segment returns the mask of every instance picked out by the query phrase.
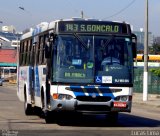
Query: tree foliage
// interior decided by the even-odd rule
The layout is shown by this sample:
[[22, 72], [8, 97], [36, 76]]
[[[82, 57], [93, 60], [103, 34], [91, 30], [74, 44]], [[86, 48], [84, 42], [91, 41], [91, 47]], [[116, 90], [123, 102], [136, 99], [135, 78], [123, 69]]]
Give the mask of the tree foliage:
[[155, 75], [160, 77], [160, 68], [154, 68], [150, 69], [151, 72]]
[[160, 54], [160, 44], [153, 44], [153, 46], [149, 47], [149, 54]]

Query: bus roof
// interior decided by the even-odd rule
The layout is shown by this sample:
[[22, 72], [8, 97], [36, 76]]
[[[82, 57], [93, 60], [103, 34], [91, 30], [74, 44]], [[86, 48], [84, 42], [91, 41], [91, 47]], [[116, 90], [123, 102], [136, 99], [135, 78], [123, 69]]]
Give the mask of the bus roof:
[[110, 21], [102, 20], [87, 18], [89, 19], [83, 18], [72, 18], [70, 19], [61, 19], [53, 21], [49, 23], [47, 22], [43, 22], [39, 24], [34, 28], [30, 28], [30, 31], [26, 33], [23, 34], [21, 38], [21, 40], [31, 37], [40, 33], [44, 32], [48, 30], [55, 30], [56, 24], [56, 23], [63, 22], [74, 22], [72, 23], [77, 22], [81, 22], [88, 23], [86, 22], [101, 23], [107, 23], [112, 24], [116, 23], [114, 24], [120, 24], [118, 25], [122, 24], [129, 25], [129, 24], [125, 22], [115, 21]]

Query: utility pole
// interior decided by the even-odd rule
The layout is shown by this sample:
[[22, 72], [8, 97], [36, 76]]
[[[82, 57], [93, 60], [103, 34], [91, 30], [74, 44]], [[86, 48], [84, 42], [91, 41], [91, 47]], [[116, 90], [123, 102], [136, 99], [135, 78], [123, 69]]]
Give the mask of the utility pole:
[[144, 45], [144, 67], [143, 82], [143, 101], [147, 101], [148, 99], [148, 0], [145, 0], [145, 30]]

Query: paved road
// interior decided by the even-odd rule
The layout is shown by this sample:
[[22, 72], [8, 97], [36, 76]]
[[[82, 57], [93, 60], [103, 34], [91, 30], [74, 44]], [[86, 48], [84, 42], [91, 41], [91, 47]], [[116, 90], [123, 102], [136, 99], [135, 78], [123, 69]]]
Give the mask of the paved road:
[[104, 115], [98, 116], [89, 116], [87, 115], [80, 119], [73, 119], [70, 117], [64, 120], [60, 120], [54, 124], [45, 124], [45, 121], [37, 116], [25, 116], [23, 109], [23, 103], [19, 101], [16, 95], [16, 90], [15, 86], [0, 86], [0, 130], [0, 134], [4, 135], [7, 133], [11, 134], [25, 135], [36, 135], [39, 133], [38, 135], [56, 135], [60, 136], [67, 135], [72, 135], [72, 136], [76, 135], [80, 136], [81, 135], [96, 136], [109, 134], [111, 136], [116, 134], [119, 135], [130, 135], [128, 136], [135, 135], [156, 135], [160, 136], [160, 107], [156, 107], [148, 105], [144, 105], [136, 103], [133, 103], [132, 112], [130, 113], [121, 113], [119, 117], [119, 122], [115, 125], [111, 125], [104, 121]]

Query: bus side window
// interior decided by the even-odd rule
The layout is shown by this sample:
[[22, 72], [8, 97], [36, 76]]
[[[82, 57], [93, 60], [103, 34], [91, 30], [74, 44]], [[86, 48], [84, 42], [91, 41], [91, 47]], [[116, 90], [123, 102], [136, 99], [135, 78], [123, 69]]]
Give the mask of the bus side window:
[[23, 65], [25, 65], [26, 64], [26, 60], [27, 52], [26, 53], [27, 47], [27, 41], [25, 41], [24, 44], [23, 57]]
[[48, 36], [46, 33], [43, 38], [42, 51], [42, 64], [46, 64], [45, 53], [45, 46], [46, 40]]
[[39, 64], [39, 60], [40, 50], [40, 43], [41, 37], [38, 37], [39, 39], [37, 43], [36, 44], [36, 64]]
[[30, 45], [29, 40], [27, 40], [27, 44], [26, 55], [26, 65], [30, 64], [29, 63], [29, 55]]
[[23, 54], [24, 42], [21, 42], [20, 47], [20, 56], [19, 54], [20, 66], [21, 66], [23, 62]]
[[51, 52], [50, 47], [50, 43], [48, 38], [46, 38], [45, 41], [45, 58], [48, 59], [52, 56], [50, 56]]
[[32, 47], [31, 43], [31, 39], [29, 39], [28, 44], [29, 45], [28, 48], [28, 64], [30, 64], [31, 54], [31, 47]]
[[39, 51], [39, 64], [42, 64], [43, 62], [43, 58], [42, 60], [43, 56], [43, 47], [44, 41], [43, 43], [44, 37], [42, 35], [40, 38], [39, 46], [40, 44]]
[[30, 54], [29, 60], [29, 64], [32, 64], [32, 46], [33, 48], [32, 42], [32, 38], [30, 41], [30, 51], [29, 56]]
[[43, 75], [46, 75], [46, 68], [43, 68]]

